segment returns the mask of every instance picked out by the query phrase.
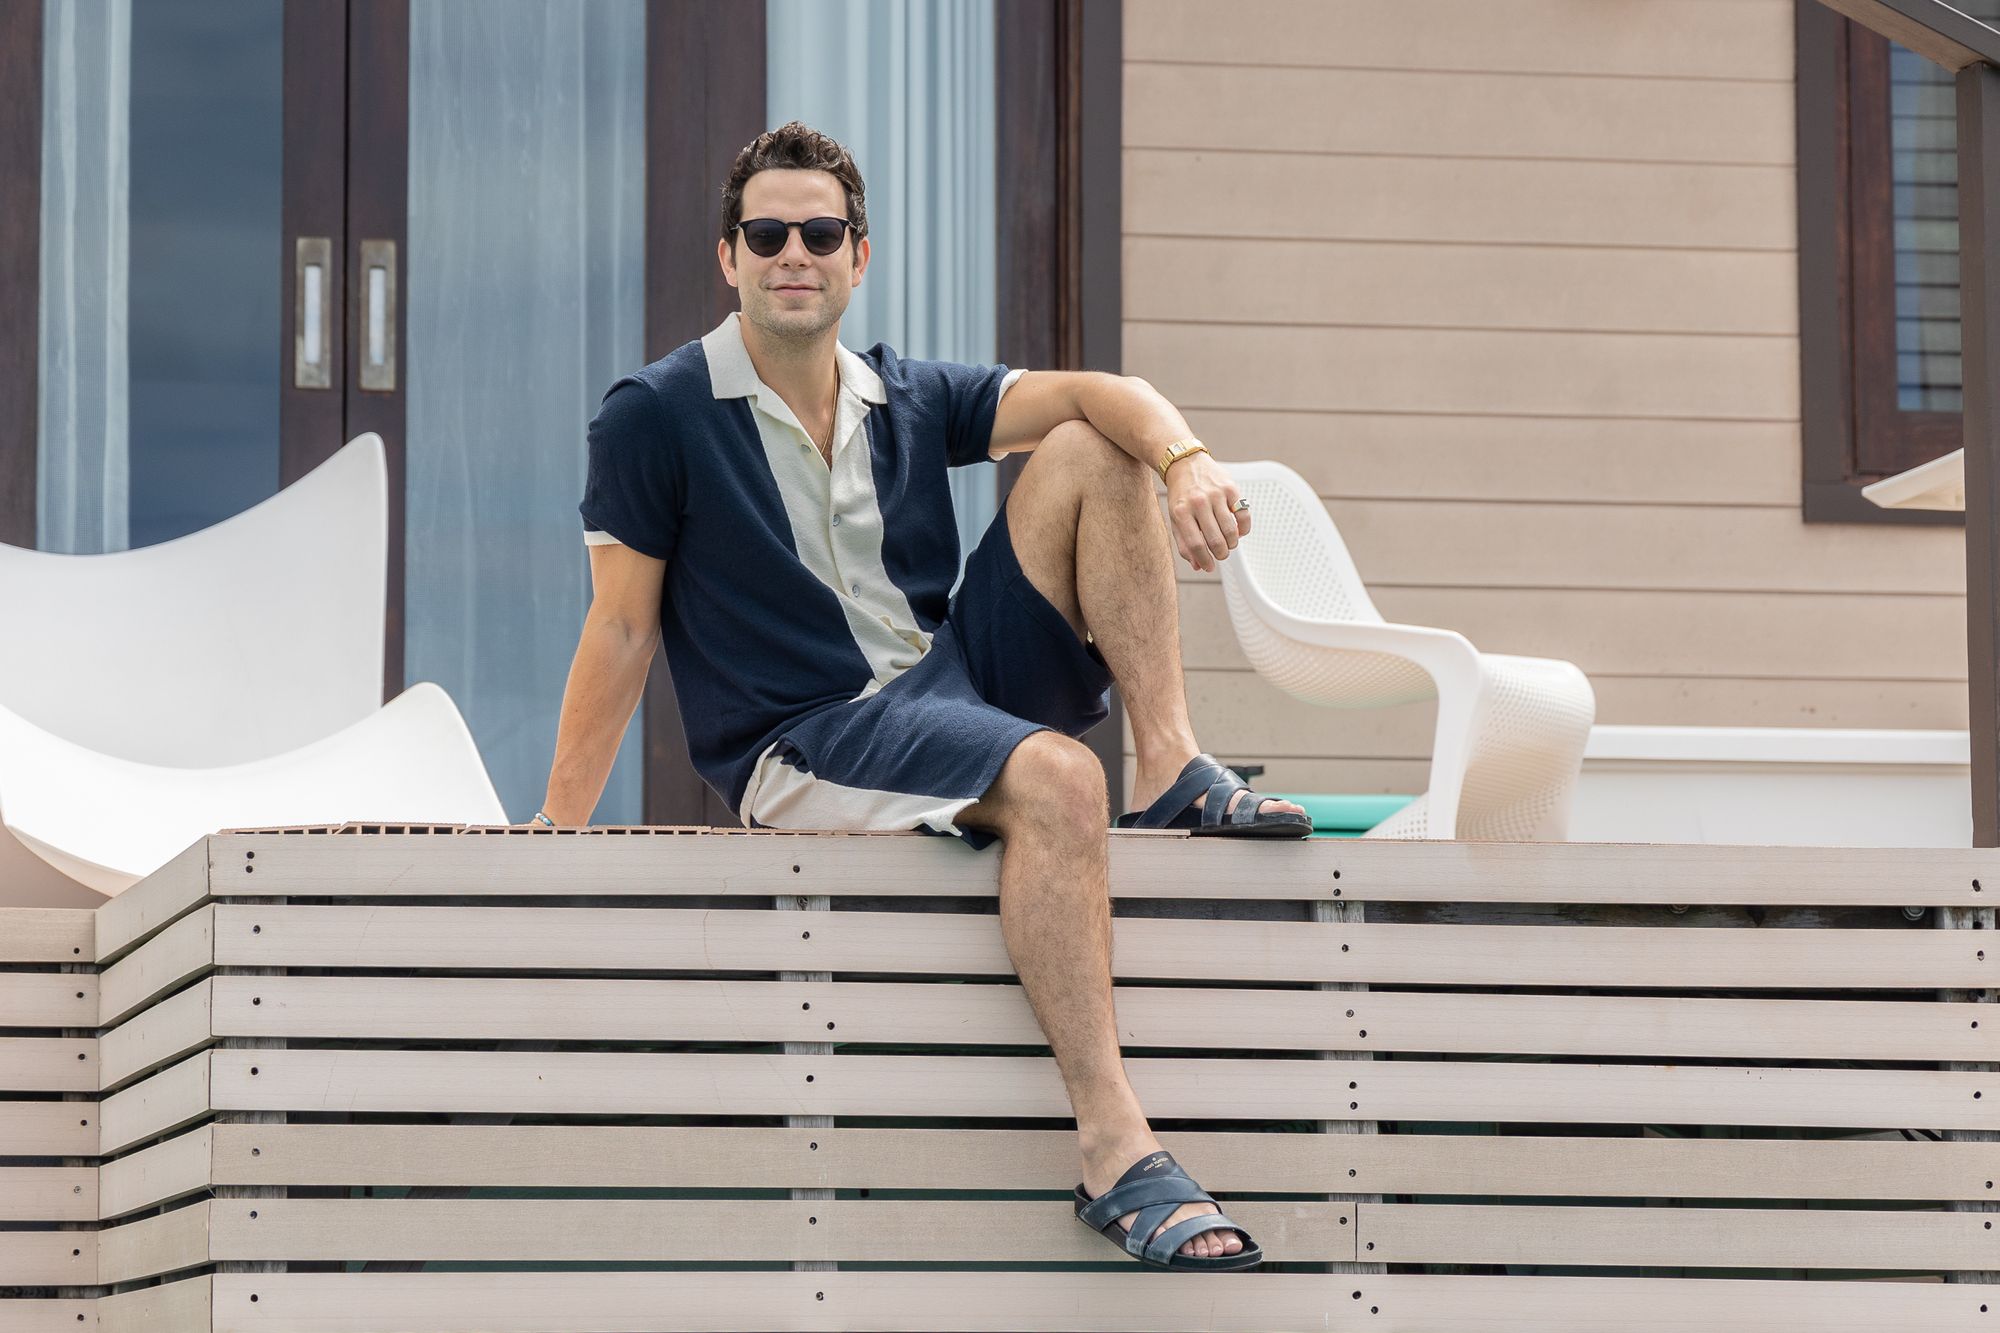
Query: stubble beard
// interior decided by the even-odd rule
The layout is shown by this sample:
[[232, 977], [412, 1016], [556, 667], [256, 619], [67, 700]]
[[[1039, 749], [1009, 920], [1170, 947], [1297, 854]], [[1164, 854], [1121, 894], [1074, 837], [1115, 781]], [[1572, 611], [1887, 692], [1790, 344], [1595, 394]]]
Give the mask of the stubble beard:
[[772, 344], [807, 346], [813, 343], [838, 324], [844, 313], [845, 302], [836, 307], [831, 289], [824, 292], [826, 298], [817, 309], [784, 312], [779, 310], [773, 297], [761, 291], [744, 301], [744, 314]]

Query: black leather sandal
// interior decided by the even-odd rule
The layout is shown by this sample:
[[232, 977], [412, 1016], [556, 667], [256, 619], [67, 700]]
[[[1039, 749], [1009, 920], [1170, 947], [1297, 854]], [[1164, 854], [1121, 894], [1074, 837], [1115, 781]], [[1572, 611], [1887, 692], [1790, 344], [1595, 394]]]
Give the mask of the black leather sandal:
[[[1168, 1217], [1187, 1203], [1217, 1204], [1166, 1152], [1155, 1152], [1132, 1165], [1114, 1186], [1092, 1200], [1080, 1182], [1074, 1193], [1076, 1217], [1148, 1268], [1170, 1271], [1243, 1271], [1263, 1262], [1263, 1252], [1244, 1229], [1220, 1212], [1191, 1217], [1152, 1235]], [[1202, 1258], [1178, 1254], [1179, 1247], [1198, 1234], [1219, 1229], [1236, 1230], [1244, 1248], [1236, 1255]], [[1127, 1232], [1117, 1220], [1126, 1213], [1137, 1213], [1133, 1227]]]
[[[1313, 833], [1310, 817], [1291, 811], [1263, 811], [1263, 803], [1274, 798], [1260, 796], [1210, 755], [1202, 752], [1190, 760], [1174, 783], [1145, 810], [1116, 816], [1113, 827], [1140, 829], [1184, 829], [1194, 836], [1305, 838]], [[1229, 808], [1230, 797], [1239, 790], [1247, 793], [1232, 812]], [[1206, 792], [1206, 798], [1198, 810], [1192, 803]]]

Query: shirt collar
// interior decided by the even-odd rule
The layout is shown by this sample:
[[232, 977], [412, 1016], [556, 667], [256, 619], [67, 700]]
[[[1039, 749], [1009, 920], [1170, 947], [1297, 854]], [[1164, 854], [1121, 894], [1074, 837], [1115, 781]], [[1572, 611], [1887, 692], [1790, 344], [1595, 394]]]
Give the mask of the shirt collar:
[[[712, 396], [717, 399], [744, 398], [756, 399], [771, 392], [758, 375], [743, 340], [739, 323], [740, 312], [732, 312], [701, 340], [708, 367]], [[880, 377], [861, 357], [844, 346], [836, 344], [836, 350], [842, 394], [853, 393], [866, 403], [881, 404], [886, 402], [886, 393]]]

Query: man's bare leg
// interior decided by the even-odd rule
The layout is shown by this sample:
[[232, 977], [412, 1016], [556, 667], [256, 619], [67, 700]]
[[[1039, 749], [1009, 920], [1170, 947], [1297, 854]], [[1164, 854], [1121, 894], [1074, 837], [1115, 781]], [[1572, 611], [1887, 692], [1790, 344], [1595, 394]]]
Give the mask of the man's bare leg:
[[[1083, 421], [1059, 426], [1034, 452], [1006, 500], [1009, 531], [1022, 570], [1082, 637], [1088, 630], [1116, 678], [1134, 739], [1138, 765], [1129, 808], [1140, 811], [1164, 793], [1199, 749], [1189, 723], [1181, 662], [1174, 557], [1153, 484], [1154, 474]], [[1304, 813], [1302, 806], [1266, 799], [1265, 810]]]
[[[1010, 957], [1054, 1056], [1078, 1122], [1084, 1189], [1094, 1197], [1112, 1186], [1133, 1163], [1160, 1149], [1125, 1075], [1113, 1011], [1105, 785], [1101, 767], [1089, 748], [1056, 732], [1036, 732], [1018, 745], [987, 794], [960, 815], [960, 824], [996, 831], [1004, 841], [1000, 866], [1000, 924]], [[1180, 1254], [1205, 1258], [1241, 1253], [1242, 1241], [1232, 1229], [1199, 1233], [1180, 1247]], [[1216, 1210], [1206, 1204], [1180, 1207], [1164, 1225]], [[1129, 1229], [1135, 1214], [1120, 1220]]]
[[[1105, 793], [1101, 768], [1085, 746], [1050, 731], [1022, 742], [985, 798], [962, 814], [961, 822], [1002, 834], [1000, 919], [1008, 950], [1059, 1066], [1078, 1122], [1085, 1190], [1094, 1196], [1109, 1188], [1132, 1163], [1160, 1148], [1124, 1075], [1112, 1003]], [[1120, 685], [1140, 756], [1133, 808], [1143, 808], [1162, 793], [1198, 749], [1188, 721], [1180, 661], [1176, 587], [1167, 536], [1148, 471], [1085, 423], [1068, 423], [1040, 445], [1007, 499], [1009, 534], [1025, 574], [1082, 636], [1087, 627]], [[1180, 1248], [1191, 1257], [1221, 1257], [1242, 1251], [1234, 1230], [1200, 1233]], [[1164, 1225], [1215, 1210], [1206, 1204], [1178, 1209]], [[1273, 802], [1268, 808], [1299, 810], [1291, 803]]]

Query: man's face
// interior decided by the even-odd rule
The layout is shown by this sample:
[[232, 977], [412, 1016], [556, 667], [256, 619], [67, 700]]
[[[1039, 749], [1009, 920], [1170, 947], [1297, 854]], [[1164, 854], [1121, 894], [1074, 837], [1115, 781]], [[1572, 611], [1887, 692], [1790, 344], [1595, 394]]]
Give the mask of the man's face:
[[[772, 258], [755, 255], [744, 241], [740, 230], [720, 240], [718, 256], [727, 282], [739, 289], [743, 316], [772, 338], [791, 340], [812, 339], [838, 324], [868, 263], [869, 242], [856, 242], [850, 229], [833, 255], [817, 256], [806, 248], [798, 228], [789, 231], [784, 248]], [[845, 193], [838, 180], [828, 172], [786, 169], [761, 171], [746, 182], [742, 195], [741, 219], [772, 218], [798, 223], [816, 217], [847, 217]]]

